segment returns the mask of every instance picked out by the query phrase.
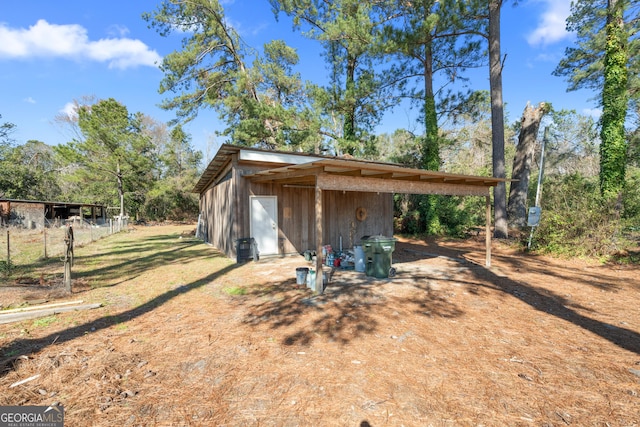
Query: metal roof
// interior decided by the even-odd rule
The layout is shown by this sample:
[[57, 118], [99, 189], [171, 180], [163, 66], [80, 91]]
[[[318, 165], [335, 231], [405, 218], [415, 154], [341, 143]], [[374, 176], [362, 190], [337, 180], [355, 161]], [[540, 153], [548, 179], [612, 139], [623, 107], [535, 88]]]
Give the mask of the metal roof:
[[20, 199], [0, 198], [0, 202], [20, 203], [43, 204], [65, 206], [102, 207], [105, 205], [86, 203], [70, 202], [50, 201], [30, 200]]
[[241, 147], [225, 144], [223, 144], [220, 148], [203, 173], [192, 191], [194, 193], [202, 193], [208, 185], [230, 160], [232, 154], [239, 152]]

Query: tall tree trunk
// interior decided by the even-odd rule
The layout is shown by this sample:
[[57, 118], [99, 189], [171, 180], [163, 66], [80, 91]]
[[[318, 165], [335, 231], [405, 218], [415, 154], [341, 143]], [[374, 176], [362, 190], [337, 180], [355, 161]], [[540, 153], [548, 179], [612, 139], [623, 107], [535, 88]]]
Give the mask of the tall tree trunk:
[[603, 110], [601, 120], [600, 171], [600, 186], [602, 195], [606, 198], [617, 198], [623, 189], [625, 176], [627, 145], [624, 128], [626, 116], [628, 96], [627, 87], [628, 72], [627, 67], [628, 58], [627, 45], [627, 38], [623, 26], [623, 15], [624, 1], [618, 0], [608, 0], [606, 32], [607, 37], [604, 64], [604, 83], [602, 95]]
[[122, 219], [124, 216], [124, 189], [122, 173], [120, 168], [120, 164], [118, 162], [117, 167], [117, 174], [116, 172], [117, 180], [117, 186], [120, 202], [120, 218]]
[[425, 137], [422, 144], [422, 166], [424, 169], [438, 171], [440, 164], [437, 115], [435, 97], [433, 89], [433, 55], [431, 41], [424, 44], [425, 52], [425, 59], [423, 68], [424, 78], [424, 91], [425, 95], [424, 102]]
[[[504, 118], [502, 88], [502, 69], [500, 39], [500, 17], [502, 0], [489, 0], [489, 26], [488, 33], [490, 76], [491, 112], [492, 134], [492, 154], [493, 176], [497, 178], [506, 178], [504, 144]], [[500, 183], [494, 189], [494, 237], [499, 238], [508, 238], [508, 229], [506, 203], [506, 183]]]
[[511, 183], [507, 209], [509, 224], [513, 227], [523, 228], [527, 223], [527, 214], [526, 207], [529, 185], [531, 166], [533, 159], [538, 132], [541, 120], [548, 110], [547, 105], [543, 102], [536, 107], [532, 107], [529, 103], [525, 108], [521, 120], [521, 128], [516, 152], [514, 157], [512, 179], [517, 180]]
[[[436, 104], [433, 88], [433, 63], [432, 40], [427, 40], [424, 45], [425, 50], [424, 55], [425, 60], [423, 69], [424, 77], [424, 117], [425, 135], [423, 138], [421, 146], [422, 156], [422, 165], [423, 169], [438, 171], [440, 167], [440, 161], [437, 117]], [[439, 232], [441, 227], [437, 210], [438, 198], [436, 195], [424, 195], [425, 203], [423, 214], [426, 216], [425, 220], [426, 230], [429, 234]]]
[[354, 99], [356, 59], [348, 53], [346, 75], [346, 106], [347, 110], [344, 117], [343, 136], [347, 143], [347, 153], [353, 155], [355, 152], [354, 142], [356, 141], [356, 128], [355, 123], [356, 119], [355, 114], [355, 104]]

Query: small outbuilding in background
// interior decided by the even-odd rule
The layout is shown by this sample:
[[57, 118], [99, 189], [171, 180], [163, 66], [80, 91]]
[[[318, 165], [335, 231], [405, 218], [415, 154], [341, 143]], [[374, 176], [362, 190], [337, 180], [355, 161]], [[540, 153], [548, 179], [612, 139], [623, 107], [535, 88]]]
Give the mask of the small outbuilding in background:
[[0, 225], [12, 225], [31, 229], [54, 225], [60, 225], [69, 220], [85, 220], [98, 225], [104, 224], [106, 220], [106, 211], [103, 205], [82, 203], [47, 201], [43, 201], [12, 199], [0, 199]]

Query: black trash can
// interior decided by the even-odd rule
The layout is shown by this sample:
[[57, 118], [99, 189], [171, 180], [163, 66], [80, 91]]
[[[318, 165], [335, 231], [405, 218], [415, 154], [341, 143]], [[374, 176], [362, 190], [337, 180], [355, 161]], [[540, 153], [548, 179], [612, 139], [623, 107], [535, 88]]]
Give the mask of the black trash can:
[[258, 261], [259, 257], [256, 245], [254, 238], [241, 238], [236, 240], [236, 255], [237, 263], [241, 263], [245, 261], [253, 259], [254, 261]]
[[368, 236], [362, 238], [362, 243], [365, 254], [365, 275], [377, 278], [388, 278], [393, 270], [392, 267], [392, 254], [395, 249], [395, 245], [396, 239], [392, 237], [378, 236]]

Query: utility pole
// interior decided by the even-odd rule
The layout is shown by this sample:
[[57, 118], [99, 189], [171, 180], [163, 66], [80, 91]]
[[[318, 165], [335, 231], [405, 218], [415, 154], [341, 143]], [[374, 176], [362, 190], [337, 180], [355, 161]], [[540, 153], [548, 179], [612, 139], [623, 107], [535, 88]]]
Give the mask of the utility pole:
[[541, 212], [540, 204], [541, 190], [542, 183], [544, 171], [544, 164], [545, 146], [548, 139], [549, 129], [550, 127], [546, 126], [544, 132], [541, 149], [540, 167], [537, 184], [535, 203], [535, 207], [529, 209], [529, 214], [528, 225], [532, 226], [527, 247], [529, 251], [531, 247], [533, 233], [535, 228], [539, 223]]

